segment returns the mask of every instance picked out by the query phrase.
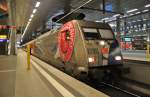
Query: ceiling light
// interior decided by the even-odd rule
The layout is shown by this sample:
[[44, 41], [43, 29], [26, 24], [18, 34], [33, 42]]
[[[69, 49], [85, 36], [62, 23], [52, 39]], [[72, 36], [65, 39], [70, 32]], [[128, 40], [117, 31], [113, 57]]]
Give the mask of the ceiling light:
[[126, 14], [122, 17], [127, 17], [129, 15]]
[[28, 25], [32, 22], [28, 21]]
[[142, 20], [146, 20], [148, 19], [144, 19]]
[[34, 8], [33, 13], [36, 13], [37, 9], [35, 9]]
[[39, 7], [40, 6], [40, 2], [36, 2], [36, 3], [35, 7]]
[[35, 15], [31, 14], [31, 18], [35, 17], [33, 16]]
[[137, 9], [130, 9], [132, 10], [128, 10], [127, 13], [129, 13], [139, 10]]
[[116, 27], [116, 24], [108, 24], [112, 27]]
[[29, 21], [31, 22], [32, 19], [30, 17]]
[[117, 14], [113, 15], [113, 17], [121, 16], [119, 15], [121, 14]]
[[123, 16], [120, 16], [120, 18], [123, 18]]
[[129, 14], [129, 16], [133, 16], [135, 14]]
[[132, 21], [133, 23], [137, 21]]
[[98, 20], [96, 21], [94, 22], [103, 22]]
[[102, 21], [105, 20], [110, 19], [108, 18], [105, 18], [101, 19]]
[[150, 7], [150, 4], [146, 5], [144, 6], [146, 7]]
[[150, 10], [146, 9], [141, 12], [146, 12]]
[[140, 14], [142, 12], [137, 12], [134, 14]]

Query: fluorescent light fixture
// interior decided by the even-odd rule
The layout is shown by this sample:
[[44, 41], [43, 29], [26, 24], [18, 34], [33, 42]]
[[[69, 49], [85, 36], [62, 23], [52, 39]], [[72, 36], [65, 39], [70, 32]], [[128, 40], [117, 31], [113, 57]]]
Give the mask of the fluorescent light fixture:
[[146, 5], [144, 6], [146, 7], [150, 7], [150, 4]]
[[28, 25], [32, 22], [28, 21]]
[[139, 10], [137, 9], [130, 9], [132, 10], [128, 10], [127, 13], [129, 13]]
[[103, 21], [104, 20], [108, 20], [110, 18], [105, 17], [107, 18], [100, 19]]
[[28, 22], [23, 33], [22, 38], [23, 38], [29, 26], [30, 22]]
[[104, 18], [106, 20], [110, 18]]
[[139, 21], [143, 21], [141, 20], [136, 20]]
[[135, 22], [137, 21], [133, 21], [131, 22]]
[[29, 21], [30, 23], [32, 19], [30, 17]]
[[148, 19], [143, 19], [144, 21]]
[[127, 17], [129, 15], [126, 14], [122, 17]]
[[40, 2], [36, 2], [35, 8], [36, 6], [36, 8], [40, 6]]
[[94, 22], [103, 22], [98, 20], [96, 21]]
[[36, 13], [37, 9], [35, 9], [34, 8], [33, 13]]
[[116, 24], [108, 24], [112, 27], [116, 27]]
[[121, 16], [119, 15], [121, 14], [117, 14], [113, 15], [113, 17]]
[[35, 17], [33, 16], [35, 15], [31, 14], [31, 18]]
[[140, 14], [142, 12], [137, 12], [134, 14]]
[[135, 14], [129, 14], [129, 16], [133, 16]]
[[146, 9], [141, 12], [146, 12], [150, 10]]
[[20, 44], [20, 42], [15, 42], [18, 44]]

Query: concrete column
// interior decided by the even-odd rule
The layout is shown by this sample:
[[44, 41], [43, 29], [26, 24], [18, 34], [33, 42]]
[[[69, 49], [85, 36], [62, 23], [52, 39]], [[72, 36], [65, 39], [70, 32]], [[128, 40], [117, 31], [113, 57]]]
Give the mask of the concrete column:
[[[10, 39], [8, 46], [8, 54], [12, 55], [16, 54], [16, 29], [11, 29], [10, 32], [10, 37], [9, 41]], [[16, 12], [15, 7], [15, 1], [13, 0], [7, 0], [8, 4], [9, 12], [9, 18], [10, 24], [8, 25], [13, 25], [14, 27], [15, 24], [15, 20], [14, 22], [15, 18], [15, 10]]]

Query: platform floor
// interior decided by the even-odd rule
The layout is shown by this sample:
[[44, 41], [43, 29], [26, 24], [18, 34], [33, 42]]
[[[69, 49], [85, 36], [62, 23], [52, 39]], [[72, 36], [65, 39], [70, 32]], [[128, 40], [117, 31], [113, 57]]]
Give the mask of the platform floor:
[[0, 97], [108, 97], [108, 96], [101, 92], [96, 90], [77, 80], [67, 75], [53, 67], [48, 64], [44, 63], [44, 62], [39, 60], [38, 58], [32, 57], [31, 62], [31, 70], [27, 70], [27, 59], [26, 52], [25, 52], [22, 50], [18, 50], [18, 52], [17, 56], [0, 56]]
[[2, 55], [4, 56], [0, 56], [0, 97], [14, 97], [15, 95], [15, 81], [16, 67], [16, 56], [6, 56]]
[[26, 54], [20, 50], [18, 51], [18, 56], [0, 56], [0, 97], [55, 97], [52, 92], [50, 92], [49, 88], [45, 85], [34, 69], [33, 69], [29, 71], [25, 68], [27, 68], [26, 58]]
[[125, 50], [127, 51], [123, 50], [122, 52], [123, 56], [124, 59], [135, 60], [142, 61], [146, 61], [150, 62], [150, 55], [147, 55], [146, 51], [142, 50]]
[[21, 50], [19, 50], [18, 53], [17, 59], [18, 61], [17, 60], [16, 72], [17, 70], [16, 75], [16, 82], [15, 97], [55, 97], [51, 91], [49, 89], [43, 82], [39, 76], [36, 72], [35, 69], [34, 70], [31, 66], [31, 70], [27, 70], [27, 66], [26, 53]]

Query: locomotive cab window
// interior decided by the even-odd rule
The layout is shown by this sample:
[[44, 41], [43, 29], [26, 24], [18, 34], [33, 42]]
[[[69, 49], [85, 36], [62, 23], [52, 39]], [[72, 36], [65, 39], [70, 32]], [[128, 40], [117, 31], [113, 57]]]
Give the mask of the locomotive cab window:
[[99, 29], [100, 34], [102, 39], [113, 39], [114, 37], [113, 32], [110, 30]]
[[100, 39], [100, 35], [97, 30], [95, 27], [95, 29], [93, 28], [83, 28], [84, 39], [85, 38], [87, 40], [96, 40]]

